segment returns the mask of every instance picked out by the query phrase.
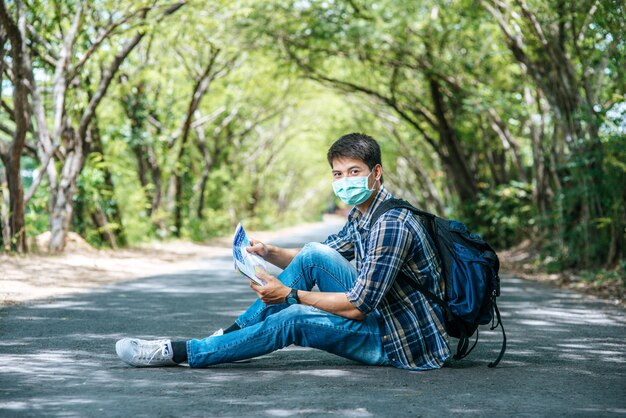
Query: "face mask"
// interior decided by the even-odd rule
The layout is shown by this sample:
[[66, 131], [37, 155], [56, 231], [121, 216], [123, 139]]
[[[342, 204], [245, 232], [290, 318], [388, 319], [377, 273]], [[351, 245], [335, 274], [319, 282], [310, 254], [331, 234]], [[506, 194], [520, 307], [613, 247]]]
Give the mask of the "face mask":
[[332, 183], [333, 188], [335, 195], [348, 205], [358, 205], [366, 201], [370, 197], [374, 190], [374, 188], [370, 189], [368, 187], [368, 179], [372, 172], [368, 176], [350, 177], [344, 177]]

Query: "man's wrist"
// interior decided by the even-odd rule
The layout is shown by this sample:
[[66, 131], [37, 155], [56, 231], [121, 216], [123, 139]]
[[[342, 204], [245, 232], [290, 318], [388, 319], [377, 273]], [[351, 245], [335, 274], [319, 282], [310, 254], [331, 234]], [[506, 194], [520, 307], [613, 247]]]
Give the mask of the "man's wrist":
[[300, 302], [299, 296], [298, 293], [298, 289], [291, 288], [290, 287], [289, 292], [285, 298], [285, 303], [290, 304], [288, 305], [299, 304]]
[[266, 251], [267, 251], [264, 258], [267, 259], [273, 258], [275, 256], [277, 248], [274, 245], [266, 244]]

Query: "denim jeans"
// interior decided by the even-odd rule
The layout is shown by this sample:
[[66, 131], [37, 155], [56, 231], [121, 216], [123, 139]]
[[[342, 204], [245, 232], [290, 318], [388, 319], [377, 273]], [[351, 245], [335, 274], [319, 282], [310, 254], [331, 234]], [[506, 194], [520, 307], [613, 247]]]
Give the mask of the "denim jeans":
[[[258, 299], [235, 321], [242, 329], [220, 336], [213, 336], [199, 340], [195, 339], [187, 341], [188, 363], [190, 367], [202, 367], [260, 356], [291, 345], [316, 348], [369, 365], [389, 365], [388, 360], [383, 348], [381, 328], [379, 324], [379, 313], [373, 312], [361, 321], [345, 318], [310, 306], [281, 304], [267, 305]], [[321, 292], [346, 292], [351, 288], [357, 276], [355, 268], [337, 252], [324, 245], [316, 243], [306, 244], [288, 266], [277, 278], [288, 287], [310, 291], [316, 284]]]

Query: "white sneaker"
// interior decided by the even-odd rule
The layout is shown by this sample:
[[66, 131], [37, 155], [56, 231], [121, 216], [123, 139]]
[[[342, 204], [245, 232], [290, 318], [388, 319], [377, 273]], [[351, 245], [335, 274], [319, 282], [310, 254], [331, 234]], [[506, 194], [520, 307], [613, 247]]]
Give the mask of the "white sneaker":
[[124, 338], [116, 342], [116, 352], [120, 359], [130, 365], [137, 367], [150, 367], [169, 366], [178, 365], [173, 360], [173, 352], [170, 340], [155, 340], [151, 341], [132, 338]]

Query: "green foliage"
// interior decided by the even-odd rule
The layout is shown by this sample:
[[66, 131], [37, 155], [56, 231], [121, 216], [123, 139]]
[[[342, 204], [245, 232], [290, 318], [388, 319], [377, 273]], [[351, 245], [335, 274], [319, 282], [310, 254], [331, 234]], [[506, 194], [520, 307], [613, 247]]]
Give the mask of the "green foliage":
[[[486, 6], [492, 2], [434, 0], [361, 2], [320, 0], [187, 2], [172, 19], [134, 19], [140, 7], [168, 8], [169, 2], [84, 2], [87, 12], [72, 52], [72, 67], [111, 23], [128, 16], [97, 49], [71, 81], [65, 100], [67, 122], [75, 126], [117, 50], [140, 28], [147, 35], [125, 60], [96, 112], [102, 150], [87, 142], [83, 149], [88, 153], [77, 184], [72, 227], [96, 246], [108, 245], [103, 230], [94, 223], [93, 214], [100, 210], [107, 216], [107, 230], [126, 238], [129, 244], [179, 235], [197, 241], [230, 233], [238, 221], [250, 229], [266, 229], [317, 218], [333, 199], [325, 154], [332, 141], [347, 132], [363, 131], [377, 138], [382, 146], [386, 185], [398, 195], [439, 214], [460, 219], [500, 249], [530, 238], [540, 243], [549, 270], [616, 265], [625, 254], [626, 144], [624, 137], [624, 39], [622, 2], [496, 1], [506, 11], [503, 22]], [[46, 56], [48, 43], [57, 55], [79, 2], [26, 2], [27, 20], [40, 37], [32, 40], [33, 62], [47, 110], [52, 106], [54, 70]], [[27, 234], [33, 236], [47, 230], [52, 191], [46, 178], [27, 207]], [[194, 92], [205, 69], [212, 70], [206, 90], [190, 120], [189, 136], [183, 140], [182, 133]], [[522, 42], [519, 50], [513, 50], [501, 25], [509, 25]], [[24, 183], [28, 186], [38, 161], [24, 157]], [[556, 61], [547, 51], [557, 44], [566, 54]], [[177, 232], [174, 209], [178, 203], [182, 213], [182, 230]], [[10, 105], [9, 82], [3, 78], [2, 99]], [[58, 173], [63, 169], [62, 154], [53, 160]], [[1, 114], [0, 123], [11, 130], [13, 122]], [[556, 73], [568, 78], [562, 83], [550, 82]], [[521, 8], [524, 3], [536, 18], [533, 22]], [[29, 138], [30, 154], [37, 147], [37, 138]], [[541, 39], [534, 25], [540, 25], [547, 38]], [[559, 107], [559, 98], [567, 96], [568, 105]]]
[[[42, 187], [38, 188], [35, 194], [30, 200], [25, 209], [26, 233], [28, 237], [34, 237], [48, 230], [48, 207], [49, 197], [46, 188], [46, 180], [44, 176]], [[33, 179], [37, 166], [31, 158], [22, 158], [22, 171], [27, 175], [23, 175], [23, 186], [26, 192], [32, 185]], [[4, 169], [2, 166], [0, 169]], [[8, 194], [8, 190], [5, 192]]]
[[615, 283], [619, 285], [623, 288], [626, 288], [626, 262], [622, 262], [620, 266], [613, 270], [609, 270], [603, 269], [591, 271], [581, 271], [580, 274], [581, 278], [585, 281], [602, 285], [609, 283]]
[[[565, 245], [559, 256], [563, 267], [588, 267], [609, 262], [610, 255], [616, 251], [615, 246], [623, 245], [626, 234], [626, 167], [623, 162], [626, 161], [626, 138], [617, 132], [602, 134], [601, 139], [593, 150], [580, 154], [572, 154], [564, 169], [574, 173], [566, 178], [567, 182], [562, 197], [562, 217], [557, 215], [556, 221], [564, 224], [562, 241]], [[580, 211], [581, 197], [593, 197], [601, 212], [595, 211], [590, 215]], [[575, 178], [575, 172], [584, 169], [585, 176], [582, 180]]]
[[481, 190], [476, 205], [472, 206], [468, 212], [475, 215], [467, 224], [495, 247], [500, 249], [507, 248], [520, 242], [531, 235], [536, 222], [535, 218], [536, 214], [532, 202], [532, 190], [530, 185], [516, 181], [512, 181], [508, 184], [501, 185], [496, 187], [486, 187]]
[[34, 237], [48, 230], [49, 228], [48, 224], [49, 220], [48, 213], [48, 207], [49, 197], [44, 183], [37, 191], [30, 201], [26, 208], [26, 213], [25, 217], [26, 221], [26, 232], [29, 237]]
[[232, 220], [230, 214], [221, 208], [217, 210], [210, 208], [208, 208], [205, 214], [204, 218], [200, 219], [196, 217], [189, 217], [186, 225], [186, 229], [189, 239], [199, 242], [203, 241], [209, 238], [223, 236], [232, 233]]

